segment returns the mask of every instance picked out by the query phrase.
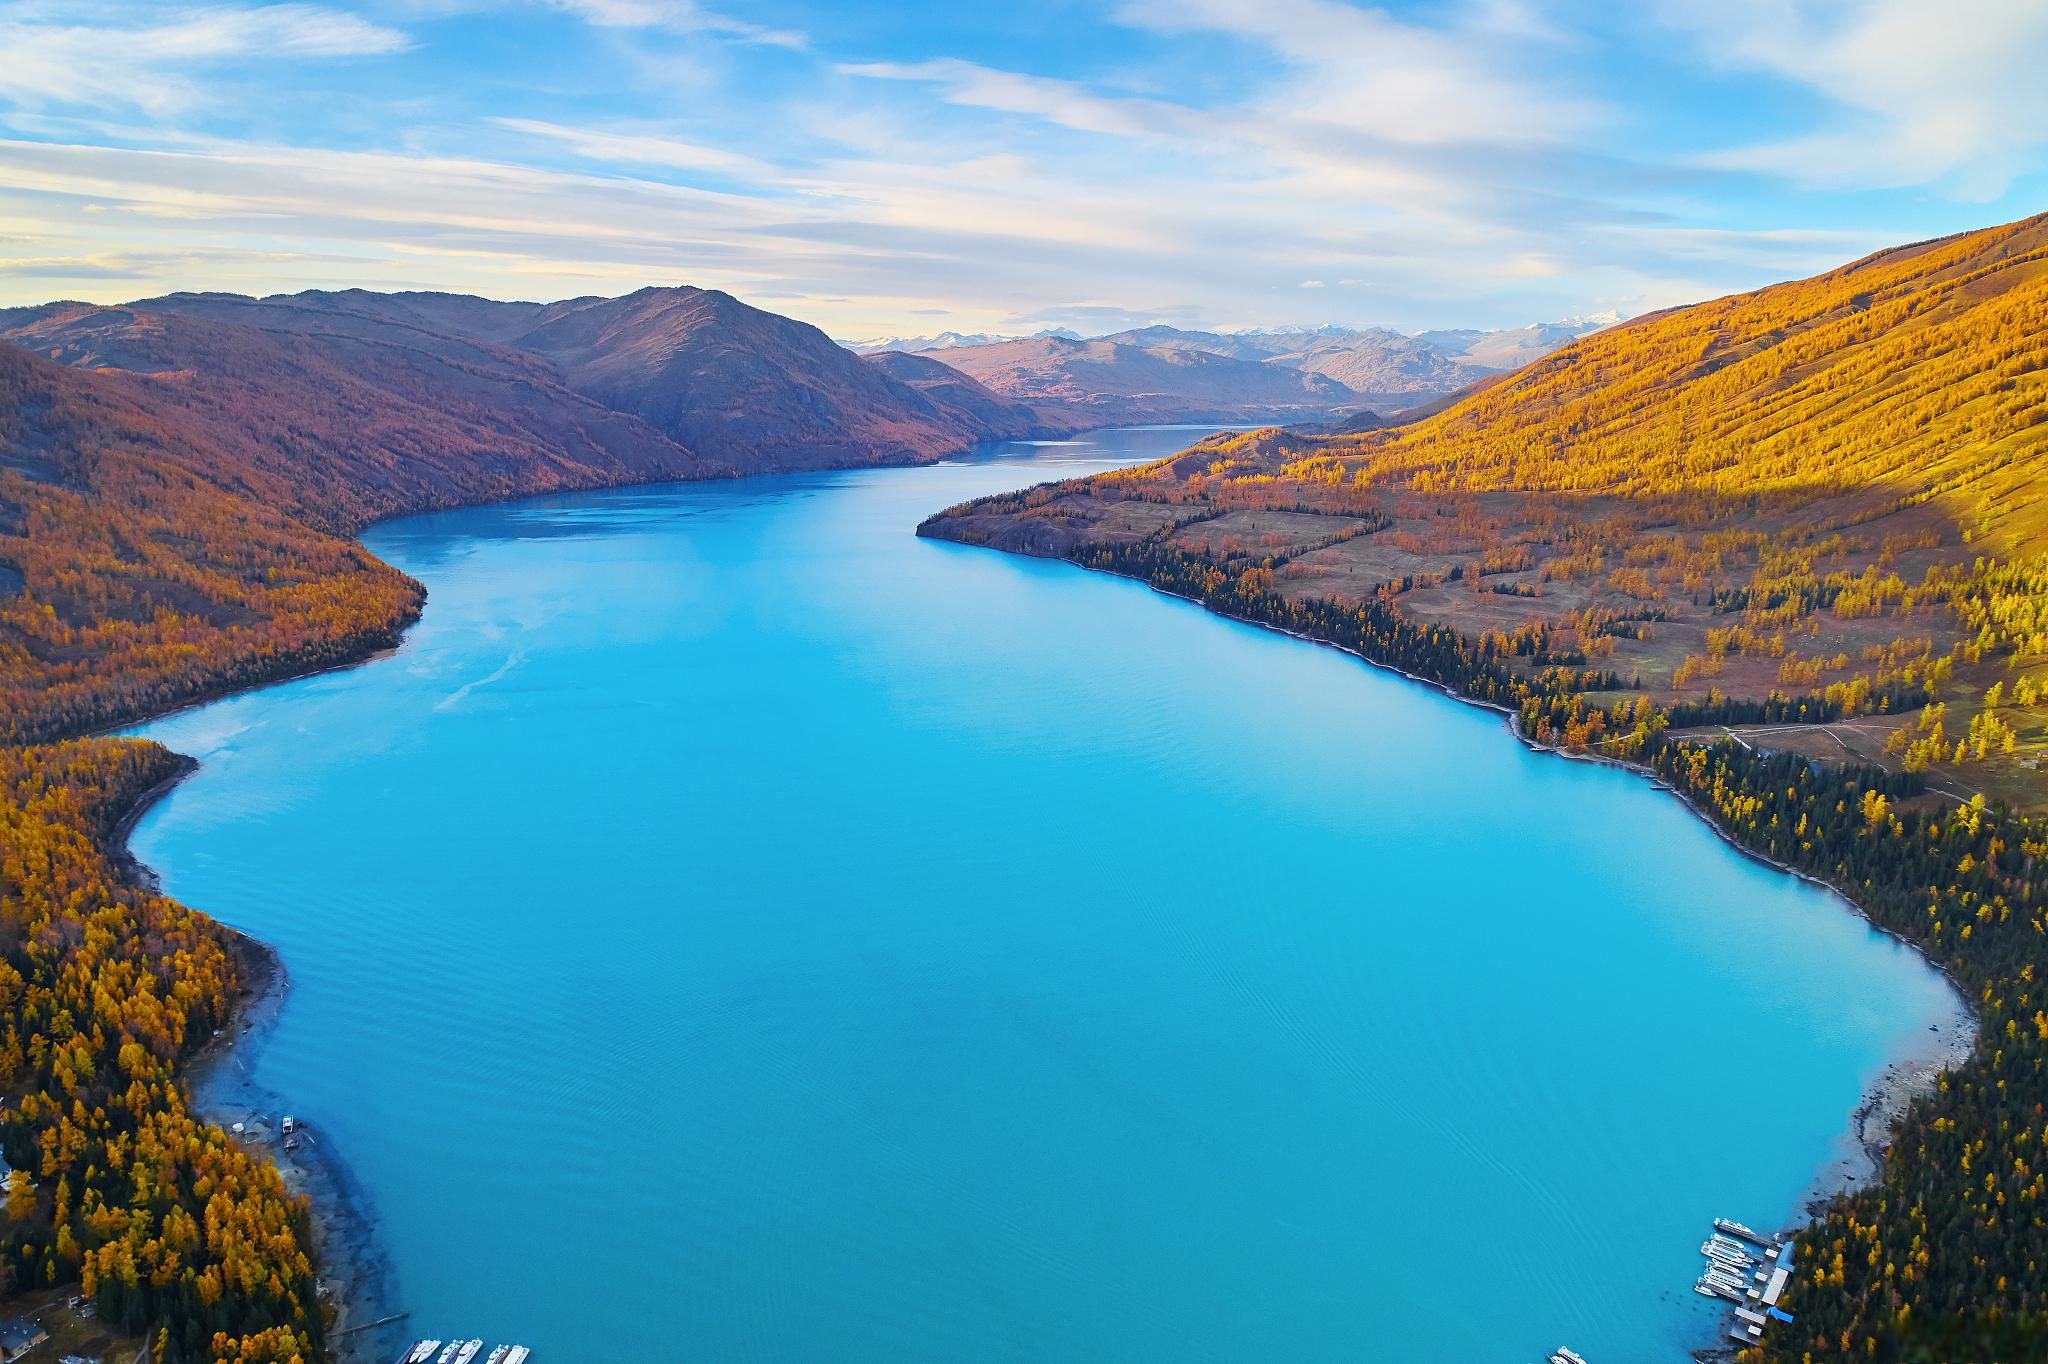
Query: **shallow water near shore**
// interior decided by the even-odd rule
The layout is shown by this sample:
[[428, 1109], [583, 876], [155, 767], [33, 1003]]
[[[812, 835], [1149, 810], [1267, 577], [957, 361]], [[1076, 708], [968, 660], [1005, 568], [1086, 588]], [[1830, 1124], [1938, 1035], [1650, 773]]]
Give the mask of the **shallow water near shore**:
[[1683, 1358], [1720, 1316], [1690, 1288], [1711, 1217], [1785, 1224], [1879, 1073], [1959, 1016], [1941, 977], [1823, 891], [1744, 858], [1639, 776], [1526, 751], [1497, 717], [1316, 646], [1224, 621], [1135, 584], [1049, 563], [915, 539], [920, 518], [961, 499], [1172, 452], [1200, 432], [1141, 429], [928, 467], [600, 492], [414, 518], [374, 528], [365, 543], [430, 587], [427, 613], [394, 657], [219, 702], [144, 729], [203, 766], [137, 823], [131, 846], [172, 894], [277, 946], [293, 985], [253, 1076], [338, 1145], [371, 1199], [412, 1334], [523, 1341], [543, 1364], [669, 1359], [845, 1364], [1397, 1360], [1407, 1364], [1516, 1364], [1567, 1343], [1596, 1364]]

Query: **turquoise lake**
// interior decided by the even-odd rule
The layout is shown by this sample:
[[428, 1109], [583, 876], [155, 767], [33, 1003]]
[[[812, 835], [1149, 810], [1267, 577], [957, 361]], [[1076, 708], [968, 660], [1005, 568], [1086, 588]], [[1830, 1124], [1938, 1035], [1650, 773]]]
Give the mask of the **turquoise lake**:
[[1529, 1364], [1564, 1343], [1598, 1364], [1684, 1359], [1721, 1317], [1690, 1289], [1711, 1217], [1787, 1223], [1871, 1081], [1956, 1009], [1941, 978], [1820, 890], [1745, 859], [1640, 777], [1525, 751], [1501, 719], [1329, 650], [1222, 620], [1128, 581], [913, 537], [922, 517], [955, 501], [1181, 449], [1198, 431], [1108, 431], [944, 465], [562, 496], [383, 524], [365, 542], [430, 587], [427, 613], [394, 656], [174, 715], [144, 730], [204, 765], [139, 823], [132, 846], [174, 895], [278, 946], [293, 986], [255, 1075], [340, 1151], [367, 1193], [413, 1334], [524, 1341], [541, 1364], [669, 1360], [806, 1364], [1182, 1364], [1186, 1361]]

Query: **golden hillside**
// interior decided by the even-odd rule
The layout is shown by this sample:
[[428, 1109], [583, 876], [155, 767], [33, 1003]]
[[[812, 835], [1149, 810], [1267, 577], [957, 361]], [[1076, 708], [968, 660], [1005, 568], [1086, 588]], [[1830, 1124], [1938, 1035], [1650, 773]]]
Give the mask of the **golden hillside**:
[[2042, 700], [2048, 693], [2048, 515], [2038, 494], [2048, 447], [2048, 216], [1883, 252], [1819, 276], [1650, 316], [1589, 336], [1410, 425], [1334, 437], [1275, 431], [1215, 438], [1146, 468], [984, 501], [934, 519], [929, 533], [1083, 560], [1146, 546], [1226, 573], [1263, 572], [1281, 602], [1380, 603], [1417, 628], [1448, 628], [1503, 678], [1484, 686], [1487, 700], [1584, 698], [1556, 736], [1567, 743], [1617, 745], [1611, 708], [1653, 706], [1678, 726], [1826, 721], [1826, 729], [1773, 737], [1773, 745], [1927, 772], [1938, 788], [2041, 804], [2048, 747]]
[[1326, 445], [1318, 457], [1340, 460], [1351, 476], [1427, 489], [1507, 489], [1652, 495], [1697, 492], [1736, 497], [1753, 495], [1939, 497], [2005, 535], [2000, 550], [2032, 544], [2042, 529], [2021, 504], [2034, 489], [2048, 434], [2048, 215], [1953, 238], [1885, 251], [1820, 276], [1661, 314], [1590, 336], [1419, 424]]

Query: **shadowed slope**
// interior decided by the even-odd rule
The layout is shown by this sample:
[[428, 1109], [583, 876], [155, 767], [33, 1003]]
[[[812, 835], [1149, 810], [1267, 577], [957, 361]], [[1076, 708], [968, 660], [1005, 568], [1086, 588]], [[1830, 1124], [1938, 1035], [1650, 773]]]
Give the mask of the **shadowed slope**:
[[616, 412], [565, 387], [543, 360], [503, 347], [430, 333], [384, 319], [211, 296], [179, 295], [119, 309], [62, 304], [0, 316], [0, 338], [77, 368], [116, 370], [135, 402], [162, 416], [176, 416], [207, 438], [191, 453], [217, 482], [251, 492], [329, 529], [348, 530], [385, 515], [538, 492], [653, 478], [696, 478], [727, 473], [727, 466], [703, 459], [629, 414]]
[[957, 424], [988, 430], [990, 439], [1024, 438], [1070, 427], [1071, 423], [1050, 419], [1030, 406], [1001, 397], [975, 379], [931, 356], [898, 351], [878, 351], [863, 357], [864, 361], [921, 395], [936, 410]]
[[513, 344], [554, 361], [567, 384], [613, 408], [633, 413], [693, 450], [755, 470], [931, 460], [1015, 431], [1011, 413], [994, 427], [970, 413], [938, 408], [918, 390], [847, 351], [813, 326], [750, 307], [720, 291], [689, 288], [646, 289], [621, 298], [553, 304]]

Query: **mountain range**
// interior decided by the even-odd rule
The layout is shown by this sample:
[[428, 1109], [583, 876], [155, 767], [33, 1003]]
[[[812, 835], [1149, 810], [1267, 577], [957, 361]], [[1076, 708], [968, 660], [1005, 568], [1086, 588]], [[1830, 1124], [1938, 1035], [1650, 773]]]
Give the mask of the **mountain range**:
[[537, 305], [435, 293], [310, 292], [259, 299], [225, 294], [178, 294], [113, 307], [69, 302], [0, 311], [0, 339], [94, 376], [110, 393], [257, 468], [291, 462], [313, 518], [338, 530], [388, 512], [525, 491], [650, 476], [685, 477], [936, 459], [984, 442], [1048, 430], [1042, 415], [954, 376], [938, 401], [929, 382], [904, 382], [885, 364], [854, 357], [810, 325], [751, 307], [722, 292], [684, 287]]
[[1156, 324], [1084, 339], [1062, 329], [1020, 338], [948, 332], [935, 337], [880, 338], [848, 344], [857, 352], [903, 351], [933, 355], [979, 380], [996, 393], [1046, 411], [1106, 421], [1292, 422], [1369, 410], [1383, 417], [1425, 405], [1493, 374], [1507, 372], [1620, 319], [1610, 313], [1506, 330], [1448, 330], [1406, 335], [1388, 328], [1318, 327], [1203, 331]]
[[1047, 328], [1025, 336], [991, 333], [965, 333], [946, 331], [930, 335], [886, 336], [844, 341], [839, 343], [856, 353], [865, 355], [883, 352], [919, 352], [989, 344], [1006, 341], [1052, 337], [1079, 339], [1079, 334], [1067, 328]]

